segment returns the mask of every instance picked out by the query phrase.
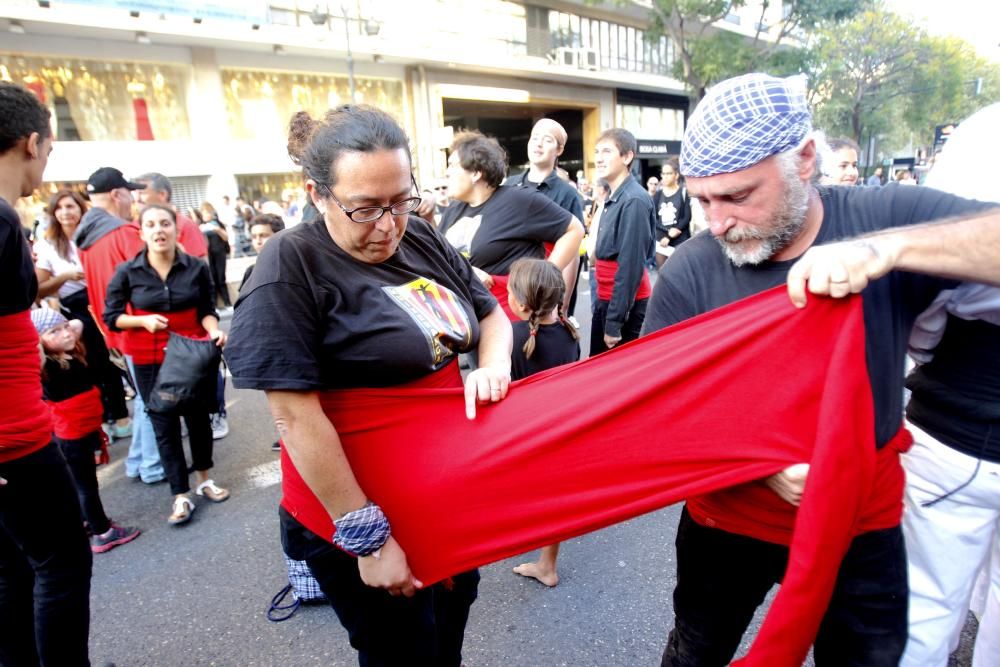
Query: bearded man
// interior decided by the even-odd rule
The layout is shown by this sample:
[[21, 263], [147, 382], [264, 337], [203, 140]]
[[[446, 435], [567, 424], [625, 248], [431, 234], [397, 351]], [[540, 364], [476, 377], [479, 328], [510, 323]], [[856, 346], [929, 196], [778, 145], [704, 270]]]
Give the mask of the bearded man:
[[[878, 482], [865, 519], [842, 560], [837, 582], [814, 645], [816, 665], [897, 666], [907, 640], [907, 590], [906, 556], [900, 525], [903, 478], [898, 456], [912, 440], [901, 426], [905, 352], [912, 323], [943, 289], [953, 287], [958, 279], [1000, 284], [1000, 209], [926, 188], [838, 188], [813, 185], [817, 151], [802, 78], [780, 79], [754, 72], [713, 86], [691, 117], [683, 140], [680, 164], [690, 195], [702, 204], [710, 229], [680, 246], [664, 267], [649, 302], [643, 333], [649, 333], [786, 282], [792, 304], [805, 308], [808, 293], [836, 297], [862, 293], [868, 370], [873, 395]], [[795, 512], [807, 482], [808, 465], [800, 464], [756, 482], [687, 500], [677, 533], [677, 585], [674, 592], [675, 621], [662, 659], [663, 666], [729, 664], [755, 611], [784, 573]], [[753, 396], [716, 419], [746, 419], [746, 441], [768, 436], [753, 431]], [[782, 391], [780, 377], [760, 391]], [[788, 373], [795, 373], [795, 359], [788, 359]], [[734, 456], [739, 456], [740, 443], [733, 443]]]

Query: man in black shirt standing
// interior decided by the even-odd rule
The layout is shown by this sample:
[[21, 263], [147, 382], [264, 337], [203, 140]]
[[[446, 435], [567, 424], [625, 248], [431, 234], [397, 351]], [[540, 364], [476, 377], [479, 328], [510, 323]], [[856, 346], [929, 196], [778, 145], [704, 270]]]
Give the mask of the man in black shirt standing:
[[637, 151], [637, 143], [633, 135], [625, 129], [613, 128], [600, 134], [595, 147], [595, 164], [598, 176], [609, 182], [611, 194], [602, 211], [596, 239], [594, 262], [598, 289], [598, 301], [592, 318], [590, 356], [596, 355], [624, 342], [636, 339], [642, 328], [651, 287], [645, 266], [653, 244], [654, 212], [651, 197], [629, 172]]
[[[563, 153], [568, 136], [562, 125], [551, 119], [543, 118], [534, 125], [528, 143], [529, 170], [509, 177], [504, 184], [520, 188], [532, 188], [543, 194], [582, 222], [584, 218], [581, 198], [577, 191], [571, 184], [560, 178], [556, 168], [557, 159]], [[575, 267], [572, 262], [563, 270], [566, 283], [571, 286], [567, 313], [575, 324], [575, 320], [572, 316], [575, 309], [576, 297], [576, 288], [583, 263], [577, 262]]]
[[[837, 298], [863, 292], [866, 352], [874, 406], [878, 466], [875, 504], [881, 511], [871, 521], [862, 523], [845, 556], [813, 649], [817, 665], [898, 665], [907, 637], [906, 557], [900, 527], [903, 476], [898, 455], [911, 441], [901, 428], [903, 367], [907, 338], [915, 317], [955, 278], [1000, 284], [1000, 214], [987, 205], [924, 188], [818, 188], [812, 185], [817, 153], [803, 81], [749, 73], [714, 86], [692, 115], [682, 145], [681, 166], [690, 194], [701, 202], [712, 234], [698, 236], [679, 247], [664, 267], [651, 299], [644, 331], [651, 332], [785, 282], [793, 305], [805, 308], [808, 292]], [[764, 480], [688, 500], [677, 532], [677, 586], [674, 592], [675, 623], [664, 653], [662, 665], [728, 665], [754, 612], [785, 571], [792, 523], [807, 480], [808, 464], [798, 464]]]

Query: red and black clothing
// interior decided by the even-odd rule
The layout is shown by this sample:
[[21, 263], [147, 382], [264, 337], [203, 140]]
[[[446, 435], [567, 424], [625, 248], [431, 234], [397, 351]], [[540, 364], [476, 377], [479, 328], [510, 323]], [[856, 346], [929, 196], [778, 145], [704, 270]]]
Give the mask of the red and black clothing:
[[594, 311], [591, 329], [591, 356], [606, 351], [604, 336], [620, 337], [623, 344], [638, 337], [643, 324], [647, 301], [651, 293], [650, 281], [645, 268], [653, 243], [654, 212], [650, 196], [632, 176], [628, 175], [625, 180], [611, 195], [605, 204], [601, 215], [596, 242], [594, 260], [598, 292], [598, 301]]
[[125, 221], [97, 207], [92, 207], [84, 215], [74, 235], [86, 279], [89, 303], [95, 315], [94, 319], [104, 333], [108, 348], [122, 350], [121, 334], [116, 330], [109, 330], [104, 324], [103, 313], [106, 301], [106, 291], [119, 265], [129, 260], [145, 247], [141, 238], [138, 224]]
[[[125, 329], [123, 336], [124, 351], [133, 358], [137, 385], [144, 401], [148, 401], [154, 387], [170, 332], [193, 338], [208, 338], [207, 333], [201, 323], [205, 316], [215, 316], [213, 286], [208, 267], [205, 263], [179, 250], [165, 280], [151, 267], [145, 248], [129, 261], [119, 266], [107, 289], [104, 320], [110, 331], [121, 331], [116, 324], [117, 318], [124, 314], [135, 315], [160, 314], [168, 319], [168, 329], [152, 333], [143, 328]], [[180, 434], [180, 415], [148, 411], [157, 439], [157, 444], [172, 492], [176, 495], [190, 491], [188, 471]], [[182, 413], [188, 426], [194, 470], [206, 470], [212, 467], [213, 441], [208, 407], [195, 406]], [[216, 382], [214, 373], [206, 382]]]
[[508, 309], [506, 294], [506, 278], [513, 263], [520, 258], [544, 259], [548, 256], [547, 244], [555, 244], [566, 232], [574, 214], [560, 206], [539, 191], [534, 189], [503, 185], [496, 189], [489, 199], [476, 207], [454, 199], [443, 214], [438, 230], [449, 242], [467, 257], [472, 265], [495, 277], [492, 293], [513, 323], [520, 319]]
[[52, 417], [42, 399], [38, 336], [28, 313], [38, 291], [31, 251], [16, 211], [4, 199], [0, 201], [0, 318], [0, 445], [0, 475], [7, 483], [0, 487], [0, 618], [4, 619], [0, 640], [0, 664], [23, 664], [84, 665], [88, 663], [89, 599], [92, 555], [81, 522], [79, 505], [65, 460], [52, 442]]
[[[268, 241], [237, 301], [226, 356], [238, 388], [319, 391], [322, 398], [344, 388], [397, 386], [410, 383], [460, 385], [456, 356], [478, 345], [479, 321], [495, 309], [497, 303], [475, 276], [469, 263], [425, 222], [412, 215], [397, 251], [385, 261], [371, 265], [353, 258], [333, 241], [323, 222], [302, 223]], [[430, 586], [408, 601], [362, 584], [355, 558], [332, 546], [333, 523], [323, 506], [302, 479], [283, 448], [282, 541], [288, 556], [306, 561], [340, 618], [363, 664], [429, 664], [458, 666], [468, 610], [475, 598], [479, 575], [474, 571], [454, 577], [454, 587]]]
[[[905, 553], [898, 523], [902, 494], [902, 475], [896, 451], [901, 423], [905, 353], [913, 321], [951, 281], [918, 274], [896, 271], [871, 283], [863, 293], [867, 364], [875, 410], [875, 441], [880, 449], [878, 476], [880, 485], [892, 485], [896, 515], [890, 526], [858, 535], [844, 560], [833, 598], [816, 643], [816, 659], [836, 664], [896, 665], [906, 643], [907, 595]], [[721, 646], [730, 647], [728, 661], [754, 610], [785, 569], [787, 524], [796, 516], [786, 503], [759, 482], [689, 499], [686, 512], [698, 529], [681, 529], [678, 538], [678, 586], [675, 592], [675, 626], [668, 643], [664, 665], [681, 665], [686, 660], [708, 659]], [[725, 256], [715, 239], [703, 234], [682, 245], [663, 268], [650, 301], [644, 332], [654, 331], [783, 283], [795, 260], [762, 262], [758, 265], [735, 267]], [[815, 246], [892, 227], [907, 225], [988, 209], [990, 205], [966, 200], [929, 189], [892, 186], [884, 188], [818, 188], [824, 215]], [[720, 573], [700, 566], [723, 541], [729, 567]], [[745, 597], [735, 601], [735, 592], [722, 578], [757, 582], [740, 588]], [[764, 542], [782, 545], [778, 550], [746, 546]], [[763, 566], [758, 557], [766, 551], [769, 565]], [[724, 619], [719, 610], [732, 610]]]
[[62, 452], [72, 474], [83, 515], [93, 533], [102, 534], [110, 528], [110, 521], [105, 512], [99, 494], [94, 453], [100, 450], [105, 438], [101, 430], [103, 409], [99, 390], [94, 385], [94, 375], [86, 365], [76, 358], [69, 359], [65, 368], [57, 361], [47, 357], [43, 370], [43, 385], [44, 397], [52, 411], [54, 428], [54, 440]]

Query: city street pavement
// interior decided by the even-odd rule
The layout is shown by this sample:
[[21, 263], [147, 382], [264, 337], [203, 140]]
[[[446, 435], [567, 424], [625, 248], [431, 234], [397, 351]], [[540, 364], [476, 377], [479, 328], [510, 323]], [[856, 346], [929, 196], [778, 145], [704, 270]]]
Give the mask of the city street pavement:
[[[135, 541], [93, 558], [91, 656], [95, 667], [111, 662], [119, 667], [211, 665], [225, 666], [356, 665], [356, 658], [331, 607], [304, 607], [288, 621], [273, 624], [264, 617], [270, 599], [287, 581], [278, 534], [277, 508], [280, 496], [278, 454], [269, 449], [275, 437], [262, 392], [233, 390], [227, 392], [230, 434], [215, 444], [213, 479], [233, 492], [229, 501], [216, 505], [199, 498], [192, 522], [176, 528], [166, 524], [171, 498], [166, 483], [150, 486], [124, 477], [123, 462], [129, 440], [118, 440], [112, 447], [112, 463], [100, 470], [101, 491], [108, 513], [119, 523], [141, 527], [143, 534]], [[565, 543], [560, 556], [561, 583], [553, 590], [513, 574], [510, 567], [524, 560], [521, 556], [482, 568], [482, 581], [466, 634], [464, 658], [468, 667], [601, 666], [658, 665], [672, 616], [670, 595], [674, 584], [674, 535], [679, 505]], [[583, 326], [581, 346], [586, 350], [589, 331], [589, 294], [581, 293], [577, 316]], [[760, 612], [740, 651], [745, 651], [763, 616]]]

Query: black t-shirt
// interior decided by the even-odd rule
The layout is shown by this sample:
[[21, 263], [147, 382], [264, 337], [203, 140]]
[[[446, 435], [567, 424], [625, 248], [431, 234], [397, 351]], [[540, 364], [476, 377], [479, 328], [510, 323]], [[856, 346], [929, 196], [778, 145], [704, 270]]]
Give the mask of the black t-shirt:
[[575, 187], [560, 178], [554, 169], [543, 181], [539, 183], [529, 180], [527, 171], [508, 178], [505, 184], [517, 188], [524, 188], [536, 190], [575, 216], [582, 224], [583, 214], [582, 199]]
[[[902, 271], [894, 271], [870, 284], [862, 294], [866, 337], [866, 357], [875, 406], [877, 443], [881, 447], [895, 434], [901, 424], [904, 368], [907, 343], [914, 320], [933, 300], [941, 289], [954, 285], [953, 281]], [[681, 245], [661, 271], [647, 309], [643, 333], [649, 333], [748, 296], [785, 283], [788, 271], [796, 260], [767, 261], [755, 266], [735, 267], [724, 255], [719, 243], [706, 232]], [[888, 228], [914, 224], [988, 209], [995, 205], [964, 199], [925, 187], [901, 187], [893, 185], [883, 188], [819, 187], [825, 217], [814, 245], [833, 242]]]
[[542, 259], [546, 257], [543, 242], [555, 243], [566, 231], [572, 218], [570, 213], [534, 189], [500, 186], [484, 204], [474, 207], [456, 200], [452, 202], [443, 214], [438, 230], [455, 248], [468, 256], [471, 264], [492, 275], [507, 275], [513, 262], [524, 257]]
[[60, 402], [90, 390], [94, 385], [94, 378], [89, 368], [76, 358], [69, 360], [69, 368], [63, 369], [57, 361], [46, 357], [44, 366], [43, 395], [44, 399], [51, 402]]
[[[690, 228], [691, 214], [690, 201], [685, 187], [680, 187], [674, 194], [668, 195], [662, 190], [658, 190], [653, 199], [654, 212], [656, 224], [655, 230], [657, 242], [667, 236], [670, 229], [675, 227], [680, 230], [681, 234], [671, 239], [669, 245], [676, 247], [690, 238]], [[673, 216], [669, 215], [672, 209]], [[665, 218], [668, 223], [663, 223]]]
[[580, 346], [563, 324], [557, 322], [552, 324], [540, 325], [536, 334], [535, 348], [530, 359], [526, 359], [522, 349], [530, 334], [530, 329], [527, 321], [513, 322], [513, 347], [511, 376], [513, 380], [519, 380], [541, 371], [577, 361], [580, 356]]
[[29, 309], [36, 298], [38, 287], [31, 251], [17, 212], [8, 202], [0, 197], [0, 316], [10, 315]]
[[302, 223], [274, 237], [265, 245], [237, 302], [225, 354], [238, 388], [298, 390], [321, 390], [330, 388], [390, 386], [412, 381], [442, 368], [458, 354], [477, 347], [480, 321], [498, 304], [473, 273], [471, 266], [424, 221], [412, 215], [395, 255], [376, 265], [357, 260], [335, 244], [323, 222]]

